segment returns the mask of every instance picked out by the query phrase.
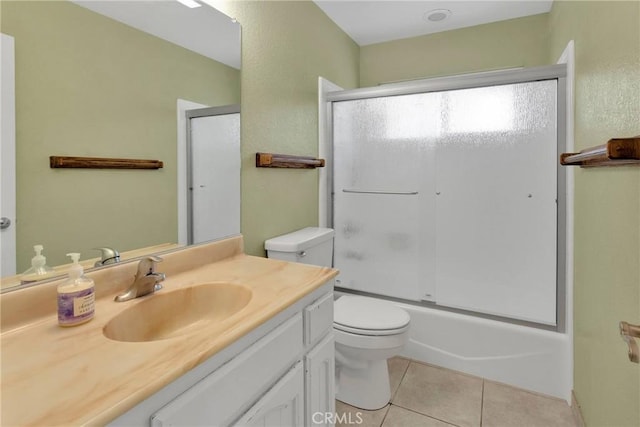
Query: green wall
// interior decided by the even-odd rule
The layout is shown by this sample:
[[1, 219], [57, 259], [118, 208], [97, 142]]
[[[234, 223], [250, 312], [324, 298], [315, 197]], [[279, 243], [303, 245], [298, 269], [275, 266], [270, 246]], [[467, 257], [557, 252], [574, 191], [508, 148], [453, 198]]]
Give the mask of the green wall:
[[[640, 135], [640, 65], [639, 2], [555, 1], [552, 13], [360, 48], [310, 2], [234, 2], [210, 0], [228, 15], [236, 17], [243, 26], [242, 113], [242, 226], [247, 253], [262, 256], [264, 239], [302, 227], [316, 225], [318, 216], [317, 171], [255, 169], [254, 152], [317, 155], [317, 79], [320, 75], [346, 88], [374, 85], [383, 82], [518, 66], [531, 66], [554, 63], [570, 39], [576, 41], [576, 149], [600, 144], [614, 136]], [[640, 172], [637, 168], [575, 170], [575, 390], [588, 426], [640, 426], [640, 369], [626, 360], [626, 347], [617, 333], [617, 321], [640, 322]], [[77, 203], [81, 195], [117, 192], [121, 198], [114, 213], [114, 202], [109, 203], [111, 215], [154, 206], [145, 217], [149, 220], [172, 212], [163, 224], [175, 223], [175, 150], [158, 147], [174, 143], [175, 123], [169, 128], [131, 124], [130, 115], [118, 117], [121, 125], [101, 137], [90, 118], [104, 114], [101, 104], [84, 98], [86, 112], [47, 105], [40, 119], [52, 132], [31, 134], [22, 117], [25, 107], [37, 109], [42, 100], [41, 92], [53, 84], [41, 80], [30, 93], [27, 106], [18, 106], [19, 156], [28, 160], [27, 174], [42, 185], [40, 191], [30, 191], [26, 202], [19, 204], [21, 220], [28, 212], [44, 212], [48, 222], [43, 224], [43, 231], [76, 224], [63, 216], [79, 210], [80, 220], [100, 214], [101, 202]], [[80, 147], [84, 154], [159, 158], [167, 164], [164, 171], [106, 174], [102, 186], [93, 185], [93, 173], [79, 171], [63, 182], [60, 173], [42, 167], [52, 153], [49, 143], [61, 143], [72, 138], [79, 142], [59, 154], [77, 155]], [[113, 59], [108, 55], [97, 70], [83, 72], [89, 65], [64, 69], [62, 73], [79, 73], [68, 93], [82, 80], [112, 80], [101, 72]], [[144, 68], [122, 92], [135, 92], [159, 79], [156, 68]], [[172, 95], [171, 120], [173, 124], [176, 96], [210, 104], [216, 103], [196, 89], [188, 88]], [[88, 129], [78, 136], [71, 126], [56, 126], [60, 118], [84, 113]], [[137, 192], [148, 190], [150, 197], [142, 204], [121, 194], [134, 178]], [[54, 27], [46, 37], [30, 36], [32, 46], [53, 38]], [[128, 42], [111, 40], [103, 46], [126, 50]], [[137, 143], [148, 132], [159, 143]], [[172, 188], [171, 196], [161, 196], [154, 191], [166, 187]], [[150, 229], [144, 222], [134, 225], [136, 233]], [[23, 176], [19, 175], [18, 192], [26, 191]], [[49, 62], [34, 64], [39, 76]], [[71, 54], [79, 40], [73, 41], [63, 51]], [[146, 55], [158, 62], [167, 53]], [[44, 15], [36, 27], [50, 27]], [[102, 218], [100, 228], [115, 222], [109, 218]], [[3, 33], [7, 7], [2, 1]], [[122, 107], [121, 94], [111, 103]], [[92, 146], [84, 144], [90, 131]], [[17, 57], [20, 68], [26, 59]], [[26, 83], [17, 81], [20, 92]], [[34, 145], [27, 152], [22, 144]], [[48, 60], [55, 63], [59, 53]], [[123, 132], [123, 123], [132, 127]], [[61, 205], [56, 200], [68, 196]], [[175, 231], [165, 237], [175, 239]], [[76, 243], [64, 251], [78, 248]]]
[[242, 26], [242, 96], [242, 216], [241, 229], [244, 236], [246, 253], [264, 256], [264, 240], [274, 236], [308, 226], [318, 226], [318, 170], [312, 170], [255, 168], [255, 152], [307, 155], [318, 155], [318, 77], [322, 76], [345, 88], [355, 88], [358, 84], [358, 46], [311, 1], [282, 2], [278, 1], [251, 2], [225, 2], [215, 5], [228, 15], [238, 19]]
[[[569, 40], [576, 39], [577, 66], [576, 109], [576, 144], [578, 149], [603, 143], [610, 137], [639, 134], [638, 87], [639, 12], [637, 2], [574, 2], [556, 1], [551, 13], [426, 36], [358, 48], [315, 7], [307, 2], [241, 2], [221, 5], [221, 9], [238, 19], [243, 26], [242, 102], [243, 106], [243, 208], [242, 229], [246, 239], [248, 253], [263, 255], [263, 240], [274, 235], [317, 223], [317, 173], [310, 171], [260, 170], [253, 166], [255, 151], [313, 154], [317, 151], [317, 76], [321, 75], [346, 88], [374, 85], [382, 82], [519, 66], [554, 64]], [[576, 170], [575, 244], [576, 248], [575, 271], [575, 390], [588, 426], [640, 425], [638, 412], [640, 379], [637, 366], [626, 361], [626, 348], [617, 333], [617, 321], [640, 322], [639, 270], [640, 254], [640, 172], [634, 168]]]
[[362, 47], [360, 57], [360, 86], [366, 87], [395, 81], [465, 73], [504, 68], [537, 66], [547, 64], [547, 44], [548, 36], [547, 25], [548, 13], [504, 21], [406, 39], [371, 45]]
[[[627, 347], [618, 334], [618, 322], [623, 320], [636, 324], [640, 323], [640, 169], [636, 167], [574, 169], [575, 178], [574, 345], [574, 390], [587, 426], [640, 426], [640, 366], [627, 361]], [[612, 137], [640, 135], [640, 2], [595, 2], [555, 1], [550, 15], [551, 43], [549, 62], [555, 62], [571, 39], [575, 41], [575, 145], [577, 150], [602, 144]]]
[[[110, 245], [121, 251], [177, 240], [176, 137], [176, 101], [181, 98], [213, 106], [239, 103], [239, 71], [65, 1], [1, 1], [1, 31], [15, 37], [16, 84], [17, 230], [18, 273], [28, 268], [35, 244], [43, 244], [50, 265], [68, 263], [67, 252], [81, 252], [83, 259], [100, 255], [91, 248]], [[135, 170], [129, 171], [50, 169], [47, 158], [52, 155], [156, 159], [164, 161], [164, 168], [156, 171]]]
[[[361, 51], [361, 86], [370, 86], [385, 82], [516, 66], [532, 66], [556, 63], [569, 41], [575, 40], [576, 64], [575, 105], [575, 142], [577, 150], [605, 143], [609, 138], [640, 135], [640, 2], [555, 1], [551, 13], [363, 47]], [[622, 320], [640, 324], [640, 170], [636, 167], [573, 169], [575, 175], [574, 346], [574, 389], [587, 426], [640, 426], [640, 368], [627, 360], [627, 347], [618, 334], [618, 322]]]

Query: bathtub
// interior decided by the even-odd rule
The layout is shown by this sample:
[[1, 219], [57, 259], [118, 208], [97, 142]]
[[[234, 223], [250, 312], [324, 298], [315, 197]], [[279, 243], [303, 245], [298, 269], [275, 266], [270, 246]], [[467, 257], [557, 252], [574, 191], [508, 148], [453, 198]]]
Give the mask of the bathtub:
[[571, 403], [572, 374], [571, 361], [571, 342], [567, 334], [544, 330], [435, 309], [393, 302], [410, 313], [411, 321], [409, 340], [401, 356], [419, 361], [459, 371], [536, 392], [564, 399]]
[[[401, 355], [414, 360], [466, 373], [531, 391], [563, 399], [570, 403], [572, 386], [571, 341], [568, 334], [555, 332], [431, 308], [389, 301], [410, 313], [411, 321], [408, 342]], [[337, 292], [337, 297], [343, 293]]]

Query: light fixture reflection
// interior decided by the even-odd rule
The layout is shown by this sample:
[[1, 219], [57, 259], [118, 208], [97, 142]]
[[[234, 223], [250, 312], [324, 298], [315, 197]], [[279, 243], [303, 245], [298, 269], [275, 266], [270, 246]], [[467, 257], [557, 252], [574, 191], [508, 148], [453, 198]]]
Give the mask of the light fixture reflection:
[[201, 4], [194, 0], [176, 0], [180, 3], [190, 8], [196, 8], [201, 6]]

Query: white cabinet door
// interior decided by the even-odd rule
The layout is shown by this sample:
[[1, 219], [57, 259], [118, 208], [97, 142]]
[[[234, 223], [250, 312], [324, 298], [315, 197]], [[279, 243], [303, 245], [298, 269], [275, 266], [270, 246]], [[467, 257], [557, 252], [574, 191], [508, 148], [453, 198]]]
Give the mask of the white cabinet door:
[[299, 362], [281, 379], [250, 409], [233, 425], [240, 427], [267, 426], [274, 427], [279, 426], [286, 427], [303, 426], [304, 392], [304, 378], [302, 366], [302, 362]]
[[301, 314], [297, 314], [233, 359], [186, 391], [151, 416], [151, 427], [186, 426], [217, 426], [228, 425], [241, 414], [253, 402], [259, 399], [264, 393], [302, 354], [303, 327]]
[[335, 408], [335, 346], [333, 333], [332, 332], [326, 337], [314, 348], [305, 356], [306, 425], [311, 426], [331, 426], [334, 424], [327, 424], [334, 420]]
[[333, 293], [328, 293], [328, 294], [320, 298], [305, 308], [303, 312], [303, 316], [305, 332], [305, 346], [312, 346], [329, 332], [332, 331], [333, 321]]

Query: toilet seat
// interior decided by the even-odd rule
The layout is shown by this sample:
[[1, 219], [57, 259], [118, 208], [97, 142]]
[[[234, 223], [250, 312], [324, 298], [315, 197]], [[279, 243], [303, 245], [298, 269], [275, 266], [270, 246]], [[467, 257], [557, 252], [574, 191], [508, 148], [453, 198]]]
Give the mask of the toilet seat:
[[346, 332], [359, 335], [374, 336], [380, 336], [401, 334], [408, 329], [410, 318], [407, 312], [390, 303], [371, 298], [356, 296], [343, 296], [334, 301], [334, 328]]
[[350, 333], [352, 334], [368, 336], [380, 336], [395, 335], [400, 334], [408, 330], [409, 326], [408, 324], [401, 328], [380, 330], [375, 330], [354, 328], [339, 324], [334, 322], [333, 327], [337, 330]]

